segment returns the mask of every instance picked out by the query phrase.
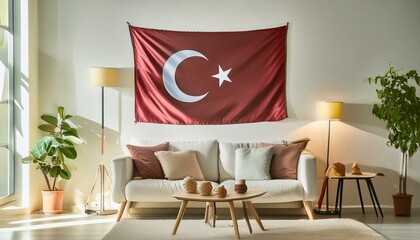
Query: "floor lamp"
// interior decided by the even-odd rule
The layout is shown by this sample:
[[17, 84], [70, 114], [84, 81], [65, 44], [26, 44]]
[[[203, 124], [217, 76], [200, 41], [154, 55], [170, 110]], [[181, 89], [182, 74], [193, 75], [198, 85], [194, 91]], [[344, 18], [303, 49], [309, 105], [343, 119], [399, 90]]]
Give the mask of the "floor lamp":
[[[92, 214], [104, 215], [113, 214], [117, 213], [117, 210], [105, 210], [104, 201], [105, 203], [105, 176], [108, 183], [109, 188], [111, 191], [111, 183], [108, 172], [105, 167], [103, 163], [104, 157], [104, 87], [109, 87], [116, 86], [118, 77], [117, 70], [112, 68], [90, 68], [90, 77], [91, 85], [96, 86], [100, 86], [102, 91], [102, 118], [101, 125], [102, 129], [101, 134], [101, 161], [97, 169], [96, 176], [86, 203], [85, 209], [85, 213]], [[89, 209], [89, 203], [94, 190], [98, 180], [99, 176], [100, 188], [100, 203], [99, 210]]]
[[[340, 120], [341, 116], [343, 102], [335, 101], [318, 101], [316, 107], [317, 120], [328, 120], [328, 139], [327, 146], [326, 167], [326, 171], [330, 165], [329, 160], [330, 151], [331, 125], [331, 121]], [[314, 208], [314, 212], [320, 214], [333, 215], [338, 213], [333, 209], [329, 209], [329, 195], [328, 178], [324, 176], [324, 182], [321, 194], [320, 195], [320, 200], [318, 204], [318, 208]], [[324, 197], [324, 193], [326, 193], [326, 209], [324, 210], [321, 209], [321, 205]]]

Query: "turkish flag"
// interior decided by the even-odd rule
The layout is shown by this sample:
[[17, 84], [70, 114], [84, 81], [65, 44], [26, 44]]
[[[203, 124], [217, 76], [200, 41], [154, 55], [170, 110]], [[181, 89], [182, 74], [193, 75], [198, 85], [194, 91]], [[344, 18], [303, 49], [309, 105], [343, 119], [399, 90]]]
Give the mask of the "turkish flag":
[[285, 89], [286, 75], [286, 44], [287, 26], [259, 30], [230, 32], [189, 32], [146, 29], [129, 25], [130, 34], [133, 47], [135, 67], [135, 122], [144, 122], [178, 124], [227, 124], [269, 121], [276, 121], [287, 118]]

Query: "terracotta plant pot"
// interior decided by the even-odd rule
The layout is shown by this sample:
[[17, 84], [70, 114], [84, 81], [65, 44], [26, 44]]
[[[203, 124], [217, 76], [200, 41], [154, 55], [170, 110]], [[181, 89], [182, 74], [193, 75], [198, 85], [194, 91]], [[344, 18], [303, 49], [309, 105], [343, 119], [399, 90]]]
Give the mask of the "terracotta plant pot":
[[394, 215], [397, 216], [411, 216], [411, 204], [413, 195], [409, 194], [395, 194], [393, 195], [394, 211]]
[[49, 215], [54, 214], [58, 214], [62, 213], [62, 205], [63, 201], [64, 191], [60, 190], [56, 191], [42, 191], [43, 203], [43, 210], [44, 214]]

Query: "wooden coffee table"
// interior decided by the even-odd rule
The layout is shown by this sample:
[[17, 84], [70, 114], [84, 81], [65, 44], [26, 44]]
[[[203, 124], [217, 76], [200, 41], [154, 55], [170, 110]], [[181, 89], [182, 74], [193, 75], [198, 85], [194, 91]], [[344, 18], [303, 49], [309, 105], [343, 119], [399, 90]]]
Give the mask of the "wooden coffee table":
[[[235, 233], [235, 239], [240, 239], [238, 228], [237, 219], [234, 206], [234, 201], [242, 201], [243, 210], [245, 219], [250, 233], [252, 233], [252, 229], [249, 222], [247, 210], [251, 213], [262, 230], [265, 231], [264, 227], [258, 214], [250, 199], [263, 195], [267, 192], [265, 191], [248, 191], [248, 192], [241, 194], [234, 192], [228, 192], [225, 198], [218, 198], [216, 195], [204, 196], [197, 194], [183, 192], [172, 195], [175, 198], [182, 201], [181, 207], [180, 207], [175, 224], [173, 228], [172, 235], [175, 235], [185, 212], [188, 201], [202, 202], [206, 202], [206, 207], [205, 222], [208, 218], [208, 207], [211, 206], [213, 207], [213, 214], [215, 211], [215, 202], [228, 202]], [[213, 222], [215, 218], [213, 215]], [[213, 224], [214, 227], [214, 221]]]

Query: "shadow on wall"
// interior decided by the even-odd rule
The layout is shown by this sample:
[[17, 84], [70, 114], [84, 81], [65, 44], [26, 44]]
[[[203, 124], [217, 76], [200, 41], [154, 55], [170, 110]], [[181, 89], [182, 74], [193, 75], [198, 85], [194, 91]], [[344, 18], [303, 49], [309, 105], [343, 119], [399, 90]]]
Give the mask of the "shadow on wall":
[[[373, 104], [344, 104], [343, 109], [342, 121], [356, 128], [370, 133], [388, 140], [388, 133], [386, 129], [386, 123], [375, 116], [372, 113]], [[392, 165], [396, 167], [389, 169], [376, 166], [362, 166], [367, 169], [362, 171], [381, 172], [385, 174], [385, 178], [377, 177], [375, 178], [374, 182], [376, 181], [382, 186], [388, 186], [385, 192], [378, 193], [378, 198], [382, 194], [382, 198], [387, 199], [384, 201], [392, 201], [390, 195], [396, 193], [398, 190], [398, 176], [399, 178], [398, 168], [400, 159], [399, 157], [399, 153], [394, 147], [384, 146], [385, 149], [396, 153], [397, 156], [388, 156], [381, 160], [384, 161], [392, 161]], [[420, 183], [417, 178], [413, 177], [413, 173], [409, 169], [407, 184], [409, 194], [414, 192], [411, 192], [416, 189], [420, 189]], [[420, 202], [420, 199], [413, 198], [413, 205], [418, 206]], [[415, 159], [418, 154], [413, 157], [412, 161], [416, 161]], [[350, 166], [345, 166], [351, 169], [351, 164]]]
[[362, 104], [348, 103], [344, 103], [343, 108], [341, 121], [359, 129], [373, 134], [382, 137], [387, 138], [388, 134], [385, 128], [386, 126], [385, 122], [375, 117], [372, 113], [373, 104]]
[[[76, 125], [80, 136], [86, 143], [77, 146], [78, 156], [74, 163], [77, 169], [77, 170], [73, 172], [72, 178], [68, 181], [61, 181], [59, 187], [65, 189], [64, 209], [75, 211], [78, 209], [71, 209], [76, 206], [79, 210], [85, 204], [96, 175], [98, 166], [101, 162], [101, 130], [102, 132], [101, 124], [79, 116], [74, 116], [71, 120], [72, 123]], [[107, 169], [110, 175], [111, 173], [111, 158], [121, 154], [120, 140], [120, 133], [109, 128], [105, 128], [104, 155], [103, 162]], [[106, 207], [112, 202], [109, 197], [110, 193], [107, 185], [105, 185]], [[93, 202], [99, 199], [99, 185], [98, 183], [92, 196]]]
[[118, 68], [118, 74], [119, 78], [118, 87], [121, 88], [126, 91], [130, 91], [131, 94], [134, 94], [134, 68]]
[[[388, 133], [385, 128], [385, 124], [382, 120], [378, 119], [371, 113], [372, 105], [368, 104], [344, 104], [341, 121], [335, 121], [331, 123], [330, 164], [337, 162], [343, 163], [346, 167], [346, 172], [351, 172], [352, 163], [357, 162], [362, 171], [369, 172], [384, 173], [385, 177], [377, 177], [373, 180], [379, 200], [385, 206], [392, 206], [392, 199], [391, 195], [398, 191], [398, 177], [399, 153], [395, 148], [386, 145]], [[291, 134], [294, 138], [305, 137], [309, 137], [311, 140], [308, 145], [308, 149], [314, 153], [317, 159], [317, 168], [318, 184], [322, 184], [322, 179], [326, 166], [326, 156], [328, 124], [324, 121], [314, 121], [293, 131]], [[417, 155], [413, 157], [411, 168], [408, 174], [408, 191], [417, 196], [420, 188], [420, 181], [413, 171], [419, 163], [413, 158], [418, 158]], [[358, 198], [357, 188], [350, 185], [355, 184], [350, 181], [346, 184], [345, 191], [343, 204], [359, 206], [360, 202]], [[336, 181], [331, 181], [330, 199], [335, 199]], [[371, 204], [369, 193], [365, 188], [363, 195], [364, 203]], [[420, 200], [413, 198], [413, 206], [419, 206]]]

